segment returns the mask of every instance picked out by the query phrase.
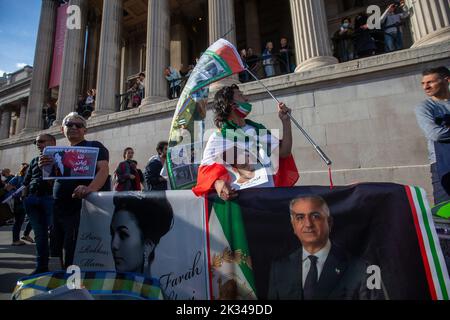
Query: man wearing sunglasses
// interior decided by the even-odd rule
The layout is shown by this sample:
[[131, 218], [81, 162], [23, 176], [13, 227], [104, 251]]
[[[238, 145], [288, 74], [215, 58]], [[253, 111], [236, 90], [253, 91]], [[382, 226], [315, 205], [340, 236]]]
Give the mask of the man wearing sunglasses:
[[40, 155], [31, 160], [30, 165], [25, 175], [24, 182], [25, 189], [22, 194], [26, 196], [24, 200], [24, 206], [35, 234], [36, 250], [36, 268], [32, 274], [36, 274], [43, 273], [48, 271], [49, 253], [49, 244], [48, 231], [52, 224], [53, 214], [53, 186], [52, 181], [42, 180], [42, 171], [39, 165], [39, 159], [42, 154], [44, 149], [49, 146], [56, 146], [56, 141], [53, 135], [47, 134], [42, 134], [37, 136], [34, 142], [38, 150]]
[[[95, 176], [93, 180], [84, 179], [76, 180], [66, 180], [56, 179], [53, 188], [53, 196], [55, 200], [54, 209], [54, 233], [52, 239], [52, 249], [62, 256], [62, 248], [65, 251], [63, 265], [64, 269], [73, 264], [73, 261], [80, 218], [80, 213], [83, 199], [93, 192], [104, 191], [111, 191], [109, 179], [109, 153], [102, 143], [95, 141], [88, 141], [84, 139], [87, 132], [87, 124], [85, 119], [76, 112], [72, 112], [65, 117], [62, 124], [61, 131], [67, 139], [71, 147], [93, 147], [99, 149]], [[41, 157], [40, 162], [40, 166], [52, 165], [53, 161], [52, 157]]]

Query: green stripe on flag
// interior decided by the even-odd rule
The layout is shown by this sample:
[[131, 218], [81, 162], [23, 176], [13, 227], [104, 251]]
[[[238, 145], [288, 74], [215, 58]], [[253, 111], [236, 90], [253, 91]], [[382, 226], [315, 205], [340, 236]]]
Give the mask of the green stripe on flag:
[[225, 72], [230, 73], [231, 75], [232, 71], [228, 63], [219, 55], [212, 51], [207, 50], [206, 53], [211, 56], [215, 58], [221, 65], [224, 68]]
[[189, 94], [192, 94], [197, 91], [210, 84], [227, 77], [233, 74], [231, 69], [224, 59], [215, 53], [215, 52], [207, 50], [204, 54], [205, 54], [213, 58], [217, 62], [221, 65], [224, 70], [224, 73], [220, 73], [216, 76], [212, 78], [205, 82], [201, 82], [201, 83], [193, 87], [189, 92]]
[[227, 239], [232, 252], [241, 251], [243, 258], [239, 264], [240, 267], [248, 283], [256, 296], [256, 294], [254, 277], [252, 267], [246, 262], [250, 261], [250, 253], [244, 226], [241, 209], [239, 205], [233, 201], [225, 201], [218, 199], [214, 201], [214, 209], [217, 217], [220, 223], [226, 239]]
[[449, 298], [444, 279], [442, 270], [439, 259], [437, 253], [436, 247], [429, 223], [427, 212], [424, 203], [422, 195], [418, 187], [414, 187], [419, 204], [422, 213], [422, 217], [427, 235], [430, 249], [432, 254], [434, 264], [436, 268], [436, 271], [443, 298], [444, 300], [448, 300]]

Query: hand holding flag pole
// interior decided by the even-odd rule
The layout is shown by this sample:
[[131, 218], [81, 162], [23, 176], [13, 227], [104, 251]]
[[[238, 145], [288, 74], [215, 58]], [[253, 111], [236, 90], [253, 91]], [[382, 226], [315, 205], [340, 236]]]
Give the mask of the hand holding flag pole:
[[[327, 156], [324, 152], [314, 141], [309, 135], [301, 126], [293, 116], [289, 113], [287, 113], [290, 119], [294, 124], [302, 133], [308, 141], [314, 148], [323, 160], [328, 166], [331, 166], [332, 162]], [[245, 69], [257, 82], [261, 84], [271, 97], [279, 104], [280, 102], [271, 92], [263, 82], [252, 72], [250, 70], [246, 64], [246, 69]]]

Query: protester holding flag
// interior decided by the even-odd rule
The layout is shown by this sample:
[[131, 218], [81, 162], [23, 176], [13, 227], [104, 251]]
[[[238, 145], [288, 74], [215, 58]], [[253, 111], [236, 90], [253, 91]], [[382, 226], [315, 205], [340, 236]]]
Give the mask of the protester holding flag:
[[[224, 200], [231, 200], [237, 196], [237, 191], [230, 186], [230, 173], [227, 168], [236, 164], [234, 157], [231, 161], [223, 154], [231, 150], [246, 148], [237, 153], [244, 154], [249, 148], [257, 150], [257, 160], [268, 169], [268, 181], [257, 187], [293, 186], [299, 178], [298, 173], [292, 154], [292, 137], [291, 124], [288, 114], [291, 110], [282, 103], [278, 104], [278, 112], [283, 128], [283, 140], [279, 141], [261, 124], [246, 119], [252, 110], [252, 106], [236, 84], [220, 89], [215, 96], [214, 109], [215, 114], [214, 118], [216, 126], [219, 130], [210, 137], [206, 146], [198, 175], [197, 184], [193, 189], [194, 193], [199, 196], [204, 194], [214, 187], [220, 198]], [[247, 142], [240, 146], [233, 142], [235, 138], [240, 137], [255, 142], [251, 147]], [[278, 146], [279, 159], [272, 158]], [[268, 150], [263, 150], [266, 145]], [[279, 167], [275, 162], [279, 162]]]
[[[167, 166], [170, 185], [172, 190], [190, 188], [194, 185], [193, 192], [199, 196], [205, 194], [214, 187], [226, 199], [230, 199], [230, 177], [234, 176], [232, 166], [239, 163], [232, 161], [225, 166], [215, 160], [229, 149], [234, 149], [234, 145], [229, 148], [220, 148], [227, 139], [226, 134], [228, 130], [233, 135], [248, 138], [253, 142], [251, 146], [259, 150], [266, 148], [261, 155], [251, 154], [247, 158], [258, 159], [260, 174], [255, 177], [264, 182], [266, 187], [275, 186], [293, 186], [298, 179], [298, 172], [291, 154], [292, 138], [289, 109], [283, 104], [279, 104], [279, 113], [283, 126], [283, 141], [273, 138], [272, 134], [262, 125], [245, 119], [252, 107], [237, 86], [225, 87], [217, 93], [215, 106], [216, 114], [216, 125], [219, 130], [208, 141], [201, 163], [201, 167], [197, 170], [198, 163], [185, 163], [184, 159], [196, 159], [198, 145], [203, 147], [203, 120], [206, 116], [206, 112], [198, 112], [199, 106], [205, 111], [208, 99], [209, 85], [235, 74], [238, 74], [246, 69], [240, 56], [235, 47], [225, 39], [219, 39], [204, 52], [186, 84], [177, 105], [172, 122], [169, 139], [169, 150], [167, 160]], [[176, 172], [180, 166], [189, 167], [190, 172], [196, 172], [188, 179], [180, 179]], [[262, 183], [249, 183], [246, 187], [260, 185]], [[246, 134], [247, 129], [251, 129], [255, 134]], [[244, 146], [241, 151], [246, 151]], [[199, 122], [198, 126], [193, 124]]]

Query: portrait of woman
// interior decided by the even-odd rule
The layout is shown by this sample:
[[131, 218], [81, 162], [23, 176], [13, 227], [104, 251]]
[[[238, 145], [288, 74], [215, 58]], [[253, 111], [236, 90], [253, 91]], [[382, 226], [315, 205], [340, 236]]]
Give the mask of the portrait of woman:
[[113, 201], [115, 207], [110, 227], [111, 237], [111, 249], [114, 260], [116, 271], [139, 273], [151, 278], [151, 265], [155, 256], [155, 249], [161, 238], [171, 229], [173, 222], [173, 210], [164, 193], [159, 191], [151, 193], [151, 197], [135, 192], [132, 192], [115, 195]]

